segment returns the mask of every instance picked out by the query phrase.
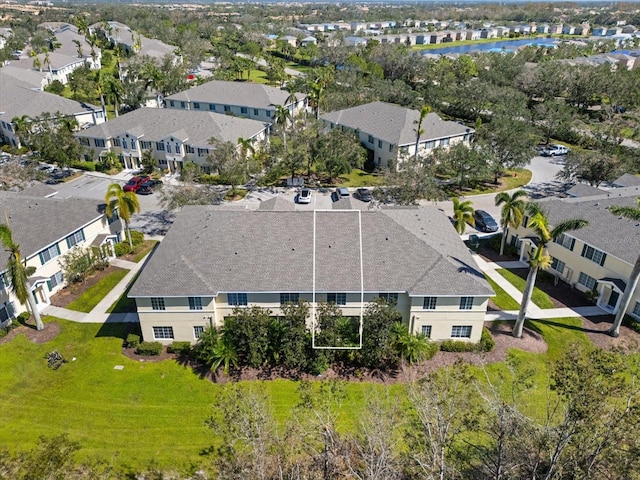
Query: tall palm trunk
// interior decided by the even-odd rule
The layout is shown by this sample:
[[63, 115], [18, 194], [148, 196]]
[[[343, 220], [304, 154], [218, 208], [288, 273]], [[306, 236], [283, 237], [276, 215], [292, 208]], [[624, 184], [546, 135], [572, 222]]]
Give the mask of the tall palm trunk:
[[523, 334], [523, 328], [526, 316], [528, 304], [529, 304], [535, 284], [537, 274], [539, 267], [535, 267], [531, 266], [528, 275], [519, 312], [513, 330], [512, 335], [517, 338], [521, 338]]
[[504, 250], [506, 242], [506, 239], [508, 235], [508, 229], [509, 229], [508, 225], [504, 225], [503, 230], [503, 234], [502, 236], [500, 250], [499, 255], [502, 256], [504, 255]]
[[619, 308], [612, 326], [608, 331], [609, 334], [614, 337], [618, 337], [620, 332], [620, 328], [626, 311], [630, 303], [631, 298], [637, 287], [640, 277], [640, 254], [636, 260], [628, 282], [621, 299]]
[[131, 235], [130, 231], [129, 222], [125, 222], [127, 234], [129, 242], [130, 248], [133, 249], [133, 247]]
[[37, 330], [40, 331], [44, 329], [44, 325], [40, 316], [37, 306], [36, 302], [35, 297], [31, 289], [31, 285], [28, 281], [26, 286], [28, 294], [28, 304], [35, 321]]

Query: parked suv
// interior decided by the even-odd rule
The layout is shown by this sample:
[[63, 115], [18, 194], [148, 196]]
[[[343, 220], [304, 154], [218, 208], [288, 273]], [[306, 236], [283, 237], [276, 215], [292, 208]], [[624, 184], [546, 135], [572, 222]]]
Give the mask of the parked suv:
[[370, 190], [366, 188], [358, 188], [354, 194], [355, 197], [364, 202], [368, 202], [372, 201], [372, 195]]
[[474, 219], [475, 217], [475, 226], [476, 230], [484, 232], [495, 232], [498, 230], [498, 226], [496, 222], [492, 216], [483, 210], [475, 210]]
[[123, 190], [126, 191], [131, 191], [136, 192], [140, 189], [141, 185], [151, 179], [149, 176], [137, 176], [132, 178], [124, 185]]

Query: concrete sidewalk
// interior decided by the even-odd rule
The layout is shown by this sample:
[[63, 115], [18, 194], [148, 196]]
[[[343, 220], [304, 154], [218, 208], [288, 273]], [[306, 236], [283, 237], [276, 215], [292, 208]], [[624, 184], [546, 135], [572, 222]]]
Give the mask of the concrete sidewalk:
[[[507, 269], [522, 268], [528, 268], [528, 263], [518, 261], [504, 262], [490, 262], [485, 260], [480, 256], [474, 253], [473, 257], [481, 271], [498, 285], [519, 304], [521, 304], [523, 296], [520, 291], [496, 270], [503, 268]], [[596, 306], [590, 305], [570, 308], [568, 307], [561, 308], [541, 309], [530, 300], [527, 310], [526, 318], [531, 319], [545, 319], [569, 317], [597, 316], [610, 314]], [[515, 310], [513, 311], [496, 311], [486, 312], [485, 321], [510, 320], [515, 320], [519, 312]]]
[[122, 280], [94, 307], [90, 313], [80, 312], [50, 305], [43, 309], [41, 313], [80, 323], [104, 323], [139, 322], [138, 314], [134, 312], [124, 313], [108, 313], [107, 311], [122, 295], [127, 289], [134, 278], [147, 261], [149, 254], [137, 263], [119, 259], [112, 259], [111, 265], [130, 270]]

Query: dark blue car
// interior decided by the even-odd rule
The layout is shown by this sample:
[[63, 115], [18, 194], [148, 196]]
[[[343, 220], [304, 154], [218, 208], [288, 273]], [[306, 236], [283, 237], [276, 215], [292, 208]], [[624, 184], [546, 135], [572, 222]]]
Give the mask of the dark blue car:
[[475, 226], [476, 230], [483, 232], [496, 232], [498, 229], [498, 225], [492, 216], [483, 210], [476, 210], [474, 215], [475, 219]]

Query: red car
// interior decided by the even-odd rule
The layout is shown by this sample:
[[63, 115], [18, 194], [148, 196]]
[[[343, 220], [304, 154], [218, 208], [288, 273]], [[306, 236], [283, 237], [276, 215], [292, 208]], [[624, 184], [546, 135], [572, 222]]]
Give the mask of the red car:
[[129, 191], [137, 192], [141, 185], [145, 182], [151, 179], [150, 178], [149, 176], [137, 176], [132, 178], [124, 185], [123, 190], [128, 192]]

